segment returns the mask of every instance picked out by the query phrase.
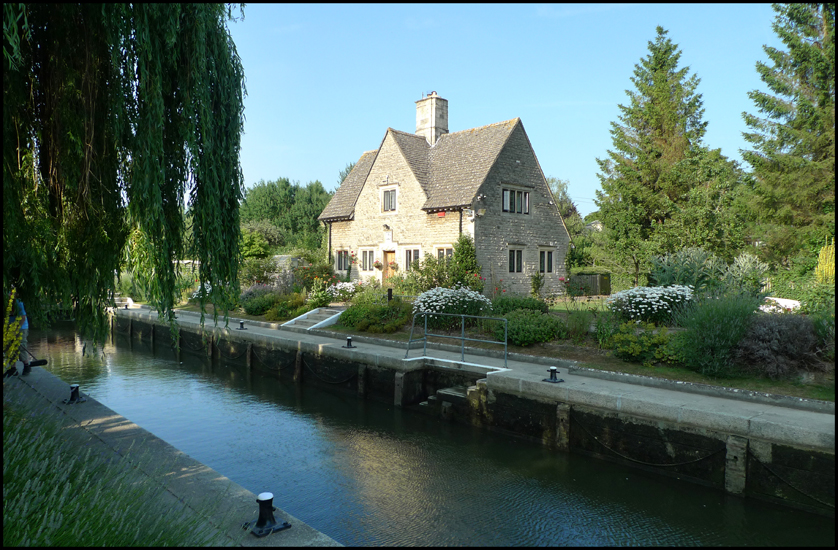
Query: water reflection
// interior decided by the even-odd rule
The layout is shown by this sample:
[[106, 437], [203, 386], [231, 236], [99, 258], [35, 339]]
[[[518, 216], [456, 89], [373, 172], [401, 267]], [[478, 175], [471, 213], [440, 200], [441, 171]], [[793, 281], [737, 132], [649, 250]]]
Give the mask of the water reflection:
[[253, 492], [273, 491], [277, 505], [342, 543], [356, 545], [834, 545], [833, 520], [730, 496], [710, 489], [578, 456], [551, 452], [535, 444], [366, 401], [346, 393], [322, 391], [250, 372], [244, 365], [182, 352], [180, 362], [168, 346], [126, 340], [122, 336], [91, 354], [70, 330], [30, 334], [33, 353], [50, 357], [48, 368], [67, 382], [79, 382], [86, 393]]

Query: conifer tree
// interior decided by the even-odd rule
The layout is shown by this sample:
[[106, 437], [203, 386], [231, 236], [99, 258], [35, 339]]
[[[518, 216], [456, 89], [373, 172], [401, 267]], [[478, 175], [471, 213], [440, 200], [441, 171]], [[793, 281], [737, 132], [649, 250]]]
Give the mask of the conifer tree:
[[597, 204], [604, 227], [603, 234], [597, 237], [606, 265], [609, 261], [627, 267], [637, 285], [641, 271], [651, 256], [661, 252], [653, 235], [676, 211], [676, 205], [690, 190], [691, 178], [684, 178], [682, 161], [702, 152], [701, 143], [707, 123], [702, 120], [703, 112], [701, 94], [695, 93], [700, 80], [696, 75], [688, 76], [689, 67], [677, 68], [681, 53], [667, 36], [667, 31], [658, 26], [656, 40], [648, 44], [649, 53], [635, 68], [632, 80], [636, 90], [626, 92], [630, 99], [628, 106], [620, 105], [619, 123], [613, 121], [611, 132], [614, 150], [608, 150], [608, 159], [598, 159], [602, 191], [597, 191]]
[[774, 6], [776, 13], [773, 28], [786, 47], [787, 51], [763, 46], [773, 66], [758, 61], [755, 67], [771, 93], [752, 91], [748, 93], [762, 117], [743, 112], [743, 119], [752, 131], [742, 134], [754, 149], [742, 152], [744, 159], [752, 165], [756, 181], [754, 207], [757, 224], [754, 236], [766, 244], [760, 248], [767, 258], [786, 265], [797, 256], [814, 257], [827, 238], [834, 237], [835, 173], [835, 57], [834, 34], [835, 3], [829, 4], [783, 4]]

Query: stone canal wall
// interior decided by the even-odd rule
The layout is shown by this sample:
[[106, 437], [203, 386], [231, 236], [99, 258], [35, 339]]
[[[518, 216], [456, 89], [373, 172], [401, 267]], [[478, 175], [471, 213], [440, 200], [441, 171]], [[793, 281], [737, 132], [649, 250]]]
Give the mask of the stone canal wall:
[[[542, 383], [546, 373], [533, 357], [530, 364], [510, 361], [510, 369], [459, 361], [459, 351], [448, 359], [420, 357], [421, 349], [404, 360], [404, 350], [369, 342], [348, 350], [337, 335], [305, 334], [269, 329], [237, 330], [232, 320], [229, 328], [204, 326], [183, 318], [178, 335], [180, 353], [196, 354], [241, 364], [276, 377], [280, 382], [303, 383], [321, 388], [352, 393], [362, 398], [388, 403], [536, 441], [552, 449], [594, 457], [713, 487], [731, 494], [754, 497], [823, 514], [834, 515], [835, 472], [834, 407], [818, 402], [804, 407], [828, 411], [807, 411], [706, 395], [688, 394], [590, 378], [580, 385]], [[112, 320], [113, 334], [161, 346], [174, 346], [169, 328], [158, 321], [154, 312], [121, 310]], [[743, 407], [758, 408], [757, 412], [740, 411]]]

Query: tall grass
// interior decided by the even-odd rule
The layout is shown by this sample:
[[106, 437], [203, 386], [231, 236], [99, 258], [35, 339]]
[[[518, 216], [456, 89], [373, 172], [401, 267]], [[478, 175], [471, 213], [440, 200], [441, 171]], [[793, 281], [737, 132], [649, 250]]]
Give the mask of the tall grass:
[[[206, 510], [196, 513], [170, 495], [159, 481], [140, 474], [136, 468], [143, 459], [136, 451], [120, 458], [109, 449], [105, 450], [85, 431], [64, 426], [60, 412], [38, 410], [29, 399], [12, 403], [4, 396], [3, 433], [3, 546], [137, 546], [230, 545], [238, 543], [216, 530], [209, 528], [204, 517]], [[165, 465], [158, 465], [158, 475], [165, 473]]]

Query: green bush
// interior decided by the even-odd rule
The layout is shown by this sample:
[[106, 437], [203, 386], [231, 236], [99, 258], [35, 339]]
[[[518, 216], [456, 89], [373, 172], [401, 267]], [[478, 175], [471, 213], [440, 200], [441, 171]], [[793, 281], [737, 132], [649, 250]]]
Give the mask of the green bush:
[[250, 257], [243, 260], [239, 270], [239, 279], [242, 285], [267, 284], [271, 279], [278, 268], [273, 258], [265, 257]]
[[494, 316], [504, 316], [505, 314], [518, 309], [526, 309], [536, 311], [546, 314], [549, 310], [548, 304], [544, 301], [536, 298], [512, 295], [503, 295], [492, 300], [492, 311]]
[[819, 356], [833, 364], [834, 369], [835, 351], [835, 308], [819, 310], [810, 315], [818, 339], [817, 346], [817, 352]]
[[280, 296], [274, 293], [268, 293], [266, 294], [257, 295], [242, 303], [241, 306], [248, 315], [258, 316], [259, 315], [263, 315], [279, 300]]
[[306, 306], [307, 296], [305, 292], [298, 292], [289, 294], [278, 296], [275, 302], [265, 314], [266, 320], [273, 322], [278, 321], [282, 321], [290, 319], [300, 315], [306, 311], [299, 313], [295, 313], [301, 308]]
[[324, 280], [327, 286], [338, 283], [340, 279], [334, 273], [333, 268], [331, 264], [315, 264], [308, 266], [300, 266], [293, 269], [295, 284], [300, 288], [304, 288], [311, 289], [315, 279], [320, 279]]
[[353, 305], [348, 308], [341, 314], [340, 321], [342, 326], [372, 333], [391, 333], [397, 331], [412, 319], [411, 304], [394, 298], [390, 303], [381, 304], [369, 303]]
[[570, 337], [575, 344], [580, 344], [586, 340], [593, 316], [592, 312], [588, 310], [578, 310], [568, 312], [567, 329]]
[[[492, 305], [488, 298], [480, 293], [458, 285], [454, 288], [444, 288], [438, 287], [422, 293], [413, 303], [413, 313], [425, 312], [475, 316], [489, 316], [492, 312]], [[461, 319], [456, 317], [438, 316], [428, 315], [428, 326], [435, 328], [448, 328], [460, 325]], [[474, 319], [465, 318], [467, 327], [476, 324]]]
[[726, 267], [724, 262], [715, 255], [700, 248], [686, 248], [673, 253], [653, 257], [651, 269], [649, 275], [650, 286], [661, 287], [675, 285], [691, 286], [694, 291], [700, 292], [708, 289], [719, 288]]
[[800, 313], [813, 313], [818, 311], [835, 309], [835, 286], [831, 284], [826, 284], [814, 282], [810, 282], [801, 289], [798, 294], [798, 298], [801, 302]]
[[131, 272], [124, 272], [120, 274], [119, 281], [117, 285], [117, 290], [122, 296], [129, 297], [133, 300], [139, 302], [147, 302], [147, 297], [145, 291], [135, 278]]
[[[508, 328], [507, 341], [518, 346], [526, 346], [536, 343], [547, 342], [559, 338], [566, 338], [567, 330], [561, 319], [556, 316], [529, 309], [519, 309], [508, 313], [504, 316], [507, 320]], [[494, 337], [502, 341], [504, 337], [504, 328], [502, 322], [495, 325]]]
[[609, 349], [613, 347], [613, 337], [619, 330], [620, 324], [620, 314], [607, 309], [605, 311], [597, 312], [595, 322], [596, 332], [596, 336], [600, 349]]
[[762, 313], [756, 316], [745, 334], [735, 348], [733, 356], [738, 366], [749, 372], [767, 376], [773, 379], [783, 378], [795, 374], [798, 370], [812, 367], [818, 363], [816, 356], [818, 337], [812, 320], [802, 315], [783, 315]]
[[743, 292], [734, 292], [720, 295], [705, 295], [678, 309], [674, 315], [675, 323], [685, 328], [687, 336], [682, 338], [684, 363], [688, 368], [709, 376], [728, 376], [733, 374], [732, 355], [737, 345], [749, 328], [762, 301], [762, 297]]
[[639, 362], [648, 367], [654, 363], [667, 361], [670, 357], [667, 350], [670, 340], [669, 332], [665, 326], [656, 329], [654, 323], [648, 323], [638, 324], [634, 322], [626, 322], [621, 325], [617, 333], [613, 335], [614, 355], [624, 361]]

